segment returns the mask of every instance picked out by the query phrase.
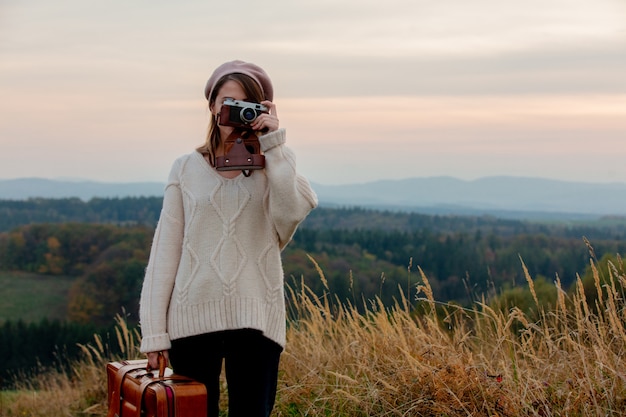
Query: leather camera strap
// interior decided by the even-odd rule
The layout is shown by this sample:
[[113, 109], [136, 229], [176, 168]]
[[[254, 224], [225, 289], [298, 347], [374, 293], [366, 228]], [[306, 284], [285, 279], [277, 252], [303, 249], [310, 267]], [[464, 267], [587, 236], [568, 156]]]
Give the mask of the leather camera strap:
[[261, 169], [265, 168], [265, 156], [258, 153], [251, 153], [248, 149], [249, 145], [256, 152], [260, 152], [258, 138], [252, 131], [243, 131], [234, 130], [225, 141], [226, 155], [222, 156], [216, 158], [215, 166], [218, 171], [235, 170], [242, 170], [245, 176], [250, 176], [249, 171]]

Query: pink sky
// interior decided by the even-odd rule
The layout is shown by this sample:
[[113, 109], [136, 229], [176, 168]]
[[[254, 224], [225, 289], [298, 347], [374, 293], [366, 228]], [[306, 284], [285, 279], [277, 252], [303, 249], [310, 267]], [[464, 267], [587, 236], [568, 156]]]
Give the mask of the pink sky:
[[279, 0], [270, 9], [255, 1], [236, 11], [226, 5], [197, 0], [183, 3], [114, 0], [96, 5], [76, 0], [53, 2], [34, 0], [27, 2], [12, 1], [0, 3], [0, 179], [24, 177], [83, 178], [105, 181], [164, 181], [173, 159], [203, 142], [207, 120], [202, 88], [214, 66], [236, 57], [261, 64], [273, 77], [280, 122], [288, 131], [288, 143], [296, 150], [301, 171], [313, 181], [325, 184], [364, 182], [372, 180], [446, 175], [467, 179], [496, 175], [528, 176], [591, 182], [626, 182], [625, 145], [626, 131], [626, 6], [621, 0], [533, 0], [525, 2], [490, 0], [436, 2], [416, 0], [383, 2], [364, 0], [297, 2]]

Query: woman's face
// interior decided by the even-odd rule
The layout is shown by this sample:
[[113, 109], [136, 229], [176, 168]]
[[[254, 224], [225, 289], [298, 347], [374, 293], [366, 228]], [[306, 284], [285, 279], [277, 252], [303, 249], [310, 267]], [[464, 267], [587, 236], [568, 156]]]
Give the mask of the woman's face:
[[[228, 80], [222, 85], [217, 94], [215, 102], [210, 110], [213, 115], [217, 115], [220, 113], [223, 102], [228, 98], [245, 101], [248, 99], [242, 86], [234, 80]], [[220, 132], [223, 138], [231, 133], [233, 129], [232, 127], [219, 125]]]

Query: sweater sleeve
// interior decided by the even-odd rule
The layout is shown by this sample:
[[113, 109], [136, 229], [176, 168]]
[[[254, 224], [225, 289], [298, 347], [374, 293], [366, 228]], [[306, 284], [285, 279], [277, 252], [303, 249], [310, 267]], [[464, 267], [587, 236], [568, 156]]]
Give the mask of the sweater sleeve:
[[150, 255], [142, 288], [140, 303], [140, 318], [142, 338], [140, 351], [144, 353], [165, 350], [171, 347], [170, 339], [167, 330], [167, 314], [182, 250], [184, 227], [184, 216], [182, 196], [180, 184], [180, 171], [181, 161], [177, 160], [173, 166], [165, 189], [162, 209], [153, 240]]
[[286, 139], [286, 130], [281, 128], [259, 138], [260, 143], [266, 159], [265, 171], [269, 182], [269, 210], [279, 238], [280, 248], [284, 248], [292, 238], [299, 224], [305, 219], [309, 212], [317, 206], [318, 202], [317, 196], [311, 187], [307, 179], [296, 172], [296, 160], [294, 152], [285, 145]]

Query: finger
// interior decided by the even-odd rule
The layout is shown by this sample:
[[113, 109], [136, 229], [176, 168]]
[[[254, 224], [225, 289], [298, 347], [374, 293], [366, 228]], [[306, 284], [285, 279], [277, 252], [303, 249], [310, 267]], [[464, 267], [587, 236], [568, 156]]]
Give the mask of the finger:
[[266, 127], [268, 127], [267, 125], [267, 121], [270, 116], [266, 114], [262, 114], [252, 123], [251, 127], [255, 130], [261, 130]]
[[255, 122], [256, 123], [252, 126], [254, 130], [259, 131], [273, 131], [277, 130], [279, 125], [278, 120], [279, 119], [271, 118], [266, 118], [268, 119], [259, 120]]
[[275, 118], [275, 116], [270, 114], [260, 114], [256, 120], [257, 123], [266, 123], [274, 118]]
[[158, 363], [158, 359], [159, 353], [157, 352], [151, 352], [147, 354], [148, 363], [147, 366], [147, 370], [151, 370], [158, 369], [159, 365]]
[[264, 101], [262, 101], [261, 104], [267, 107], [269, 111], [269, 114], [276, 116], [277, 116], [276, 107], [276, 106], [273, 102], [266, 100]]

